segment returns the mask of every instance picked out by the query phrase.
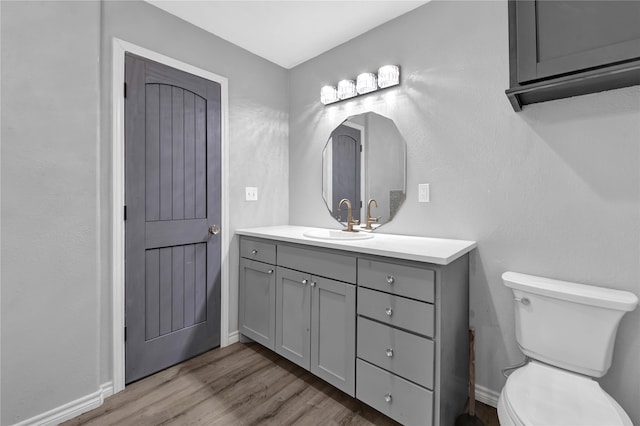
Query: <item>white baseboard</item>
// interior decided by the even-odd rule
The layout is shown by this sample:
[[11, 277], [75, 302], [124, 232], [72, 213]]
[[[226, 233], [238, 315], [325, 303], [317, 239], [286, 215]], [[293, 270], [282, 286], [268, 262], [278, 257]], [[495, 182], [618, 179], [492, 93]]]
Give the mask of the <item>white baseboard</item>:
[[102, 398], [103, 400], [113, 395], [114, 393], [114, 389], [113, 382], [106, 382], [100, 386], [100, 390], [102, 394]]
[[500, 393], [479, 385], [475, 385], [475, 396], [476, 400], [483, 403], [496, 408], [498, 403], [498, 399], [500, 395]]
[[239, 333], [236, 329], [236, 331], [229, 333], [228, 338], [228, 345], [230, 345], [234, 343], [239, 342]]
[[71, 419], [100, 406], [107, 397], [113, 395], [113, 386], [112, 382], [108, 382], [101, 385], [99, 390], [90, 394], [48, 411], [16, 424], [13, 426], [54, 426]]

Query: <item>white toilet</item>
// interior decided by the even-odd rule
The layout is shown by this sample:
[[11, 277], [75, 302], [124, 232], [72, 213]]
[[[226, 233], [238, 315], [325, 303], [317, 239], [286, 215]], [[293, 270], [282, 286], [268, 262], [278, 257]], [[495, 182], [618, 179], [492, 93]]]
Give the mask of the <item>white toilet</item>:
[[634, 310], [638, 302], [638, 297], [629, 292], [555, 280], [506, 271], [502, 276], [505, 285], [513, 290], [515, 305], [515, 321], [516, 339], [522, 351], [530, 360], [526, 365], [515, 370], [508, 378], [498, 400], [498, 416], [501, 425], [607, 425], [632, 425], [631, 420], [619, 404], [600, 387], [597, 381], [591, 379], [604, 376], [610, 367], [617, 329], [620, 321], [625, 313]]

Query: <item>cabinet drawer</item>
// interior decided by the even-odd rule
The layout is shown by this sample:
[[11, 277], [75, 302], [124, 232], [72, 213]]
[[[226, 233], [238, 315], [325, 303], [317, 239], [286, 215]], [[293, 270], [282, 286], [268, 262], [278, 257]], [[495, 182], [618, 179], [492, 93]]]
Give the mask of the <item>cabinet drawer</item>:
[[357, 356], [373, 364], [427, 388], [433, 389], [434, 367], [434, 341], [375, 322], [359, 316], [357, 322]]
[[427, 302], [434, 303], [435, 272], [432, 270], [409, 266], [377, 261], [364, 259], [358, 259], [358, 285]]
[[267, 242], [243, 238], [240, 241], [240, 253], [241, 257], [272, 264], [276, 264], [276, 244]]
[[433, 393], [430, 391], [405, 380], [359, 359], [356, 362], [356, 398], [404, 425], [422, 425], [429, 426], [433, 424]]
[[302, 271], [315, 275], [355, 284], [356, 282], [356, 258], [347, 254], [343, 253], [330, 252], [321, 250], [308, 249], [296, 246], [279, 245], [278, 250], [278, 265], [291, 269]]
[[372, 290], [362, 287], [358, 287], [357, 310], [358, 314], [365, 316], [390, 325], [398, 327], [423, 335], [430, 337], [434, 337], [434, 305], [409, 299], [395, 295]]

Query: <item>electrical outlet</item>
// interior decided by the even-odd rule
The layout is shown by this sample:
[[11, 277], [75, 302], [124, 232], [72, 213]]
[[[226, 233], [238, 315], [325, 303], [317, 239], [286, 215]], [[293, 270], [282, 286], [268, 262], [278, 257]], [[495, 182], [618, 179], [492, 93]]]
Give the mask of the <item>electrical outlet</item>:
[[246, 194], [246, 201], [257, 201], [258, 199], [258, 188], [256, 187], [247, 187], [245, 188]]
[[430, 191], [429, 184], [420, 184], [418, 185], [419, 195], [419, 202], [422, 203], [430, 202]]

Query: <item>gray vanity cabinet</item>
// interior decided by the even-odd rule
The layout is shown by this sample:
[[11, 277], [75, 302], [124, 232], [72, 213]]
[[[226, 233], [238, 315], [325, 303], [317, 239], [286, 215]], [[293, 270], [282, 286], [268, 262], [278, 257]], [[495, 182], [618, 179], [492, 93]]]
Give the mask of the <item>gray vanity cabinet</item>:
[[444, 266], [367, 256], [362, 256], [358, 261], [356, 398], [403, 424], [436, 425], [451, 425], [463, 408], [468, 388], [468, 345], [467, 341], [468, 319], [468, 257], [464, 256], [448, 265]]
[[355, 285], [345, 283], [329, 279], [314, 276], [311, 283], [312, 287], [311, 308], [311, 372], [351, 396], [355, 396], [355, 363], [354, 365], [356, 334], [356, 289]]
[[445, 265], [338, 250], [242, 236], [240, 242], [241, 251], [240, 274], [240, 333], [270, 348], [346, 393], [360, 400], [401, 423], [431, 426], [453, 424], [457, 415], [462, 411], [468, 393], [468, 290], [469, 256], [465, 254]]
[[279, 266], [276, 273], [276, 344], [275, 351], [279, 354], [313, 373], [351, 396], [355, 396], [355, 329], [356, 325], [355, 314], [356, 290], [354, 285]]
[[[275, 316], [276, 294], [276, 282], [275, 265], [261, 262], [242, 257], [240, 261], [239, 292], [239, 332], [257, 342], [275, 351]], [[244, 247], [250, 246], [246, 253], [254, 257], [263, 251], [272, 252], [274, 257], [266, 259], [275, 262], [275, 244], [270, 249], [258, 251], [255, 247], [255, 241], [247, 240], [243, 242]], [[251, 251], [257, 251], [253, 255]]]
[[310, 337], [311, 317], [310, 313], [311, 289], [310, 285], [311, 275], [282, 267], [278, 267], [276, 277], [276, 308], [275, 312], [276, 330], [276, 344], [275, 351], [279, 354], [302, 367], [308, 370], [310, 366]]

